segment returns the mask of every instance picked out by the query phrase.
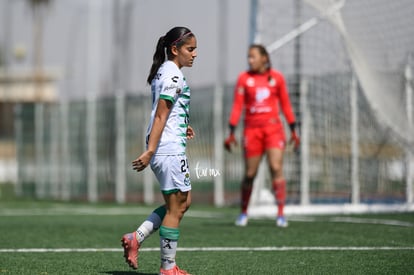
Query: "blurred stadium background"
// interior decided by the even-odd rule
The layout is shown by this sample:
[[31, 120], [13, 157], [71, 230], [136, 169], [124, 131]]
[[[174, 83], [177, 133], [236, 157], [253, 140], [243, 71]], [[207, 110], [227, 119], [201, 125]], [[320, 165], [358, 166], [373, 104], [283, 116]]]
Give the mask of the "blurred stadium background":
[[[161, 201], [157, 183], [150, 169], [138, 174], [131, 170], [131, 163], [144, 148], [144, 136], [150, 110], [149, 88], [145, 82], [157, 39], [173, 26], [184, 25], [192, 29], [198, 39], [198, 59], [192, 70], [184, 69], [192, 90], [191, 123], [197, 132], [197, 138], [189, 144], [188, 153], [192, 175], [194, 203], [204, 203], [222, 206], [238, 204], [243, 165], [240, 147], [233, 154], [225, 153], [222, 144], [227, 131], [227, 121], [237, 74], [246, 68], [246, 53], [249, 43], [256, 42], [268, 46], [274, 67], [283, 72], [288, 80], [291, 98], [299, 121], [302, 145], [298, 153], [286, 150], [285, 172], [288, 182], [288, 213], [351, 211], [413, 211], [414, 151], [413, 105], [414, 3], [410, 0], [387, 1], [383, 0], [236, 0], [194, 1], [76, 0], [72, 1], [54, 0], [0, 0], [0, 183], [12, 185], [17, 196], [48, 200], [152, 203]], [[267, 169], [261, 169], [249, 210], [255, 215], [273, 214]]]

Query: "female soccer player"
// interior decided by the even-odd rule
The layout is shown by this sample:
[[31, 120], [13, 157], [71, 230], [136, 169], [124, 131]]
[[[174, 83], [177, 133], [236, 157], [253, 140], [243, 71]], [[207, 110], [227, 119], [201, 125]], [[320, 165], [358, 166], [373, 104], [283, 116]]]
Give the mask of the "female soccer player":
[[151, 118], [147, 132], [147, 149], [137, 159], [132, 162], [134, 171], [142, 171], [149, 164], [160, 184], [160, 188], [166, 204], [159, 207], [141, 224], [135, 232], [123, 235], [122, 242], [126, 262], [135, 270], [138, 266], [138, 250], [143, 241], [159, 228], [161, 256], [160, 274], [164, 275], [175, 274], [185, 275], [187, 272], [178, 268], [175, 261], [177, 245], [180, 233], [179, 228], [180, 221], [191, 203], [191, 188], [188, 164], [185, 152], [187, 139], [192, 139], [195, 134], [189, 123], [190, 90], [180, 69], [184, 67], [191, 67], [197, 55], [196, 49], [197, 45], [196, 37], [187, 27], [175, 27], [159, 38], [147, 82], [151, 85], [152, 99], [152, 107]]
[[281, 73], [271, 68], [271, 63], [267, 50], [261, 45], [251, 45], [248, 52], [248, 58], [249, 70], [241, 73], [238, 78], [234, 93], [234, 99], [229, 121], [230, 133], [225, 142], [225, 148], [230, 152], [232, 145], [237, 143], [234, 133], [235, 128], [244, 109], [245, 109], [244, 126], [244, 138], [243, 143], [245, 166], [245, 172], [241, 187], [241, 213], [236, 221], [236, 226], [246, 226], [248, 221], [247, 209], [252, 190], [252, 186], [263, 154], [266, 153], [271, 174], [273, 188], [278, 206], [278, 211], [276, 221], [277, 226], [284, 227], [288, 225], [283, 212], [286, 194], [286, 182], [283, 175], [283, 154], [285, 146], [285, 136], [283, 126], [279, 116], [279, 104], [291, 129], [291, 139], [297, 149], [300, 141], [295, 131], [295, 117], [290, 102], [285, 80]]

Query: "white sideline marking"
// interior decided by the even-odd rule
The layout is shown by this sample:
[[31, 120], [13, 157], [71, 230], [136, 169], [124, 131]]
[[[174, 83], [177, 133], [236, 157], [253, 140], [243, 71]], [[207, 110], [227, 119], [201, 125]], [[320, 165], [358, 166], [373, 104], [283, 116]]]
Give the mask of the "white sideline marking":
[[[329, 247], [331, 246], [323, 247], [286, 247], [281, 247], [186, 247], [188, 248], [182, 247], [177, 249], [178, 251], [187, 252], [217, 252], [219, 251], [224, 252], [247, 251], [366, 251], [397, 250], [414, 250], [414, 247], [388, 247], [390, 246], [382, 247]], [[65, 253], [76, 252], [74, 253], [83, 252], [123, 252], [123, 248], [20, 248], [18, 249], [0, 249], [0, 253]], [[140, 252], [152, 252], [159, 251], [159, 246], [154, 248], [144, 248], [140, 249]]]
[[288, 221], [309, 222], [331, 222], [346, 223], [367, 224], [386, 225], [406, 227], [414, 227], [414, 223], [410, 222], [396, 220], [380, 219], [367, 218], [345, 217], [334, 217], [327, 219], [320, 218], [314, 217], [293, 217], [289, 218], [288, 216]]
[[334, 222], [345, 222], [350, 223], [367, 224], [371, 224], [390, 225], [397, 226], [410, 227], [414, 227], [414, 223], [407, 222], [395, 220], [375, 219], [360, 218], [348, 217], [336, 217], [329, 219], [329, 221]]
[[[40, 208], [22, 209], [0, 209], [0, 216], [6, 217], [11, 216], [51, 216], [74, 215], [96, 215], [100, 216], [115, 215], [115, 216], [122, 215], [148, 215], [153, 210], [150, 208], [132, 208], [110, 207], [97, 208], [88, 206], [84, 207], [63, 207], [59, 205], [53, 208], [44, 209]], [[407, 227], [414, 227], [414, 223], [396, 220], [362, 218], [346, 217], [334, 217], [327, 219], [323, 219], [313, 216], [297, 216], [293, 214], [292, 216], [288, 215], [287, 218], [292, 221], [307, 222], [341, 222], [348, 223], [371, 224], [398, 226]], [[194, 210], [191, 210], [186, 213], [186, 217], [201, 218], [205, 218], [209, 219], [214, 218], [226, 218], [230, 216], [228, 214]], [[273, 219], [275, 215], [263, 216], [256, 216], [254, 211], [251, 216], [252, 219], [262, 218]], [[264, 211], [267, 213], [272, 213], [275, 211]]]
[[[0, 216], [50, 216], [73, 215], [90, 215], [105, 216], [112, 215], [116, 216], [131, 215], [147, 215], [151, 213], [153, 209], [131, 208], [104, 208], [82, 207], [58, 207], [54, 208], [44, 209], [39, 208], [27, 209], [0, 209]], [[204, 211], [193, 210], [186, 213], [186, 217], [205, 218], [221, 218], [227, 216], [220, 213], [216, 213]]]

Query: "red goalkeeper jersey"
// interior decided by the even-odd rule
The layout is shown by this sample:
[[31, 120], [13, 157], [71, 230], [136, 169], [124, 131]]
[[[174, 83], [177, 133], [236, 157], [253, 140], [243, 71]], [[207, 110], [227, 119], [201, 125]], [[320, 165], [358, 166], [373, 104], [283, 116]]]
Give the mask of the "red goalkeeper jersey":
[[249, 72], [244, 72], [240, 74], [234, 91], [234, 99], [229, 121], [230, 125], [236, 126], [244, 109], [245, 111], [244, 123], [246, 128], [255, 127], [262, 127], [281, 122], [279, 116], [279, 109], [280, 107], [288, 123], [290, 124], [295, 122], [295, 116], [292, 109], [285, 80], [282, 74], [275, 70], [271, 69], [265, 73], [260, 74]]

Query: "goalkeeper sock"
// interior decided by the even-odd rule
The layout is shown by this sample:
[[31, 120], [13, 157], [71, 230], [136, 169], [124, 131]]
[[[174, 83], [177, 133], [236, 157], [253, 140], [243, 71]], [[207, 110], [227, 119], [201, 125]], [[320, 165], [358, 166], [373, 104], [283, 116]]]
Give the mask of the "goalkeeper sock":
[[286, 182], [283, 178], [282, 180], [276, 180], [272, 182], [273, 189], [275, 193], [275, 197], [277, 202], [278, 211], [277, 216], [283, 216], [284, 214], [283, 212], [285, 203], [286, 195]]
[[136, 236], [138, 241], [140, 244], [148, 237], [153, 233], [158, 230], [166, 213], [166, 209], [164, 205], [163, 205], [153, 211], [147, 218], [139, 227], [136, 231], [137, 232]]
[[161, 225], [159, 235], [160, 233], [160, 239], [161, 261], [161, 268], [165, 270], [169, 270], [173, 268], [176, 264], [175, 260], [177, 247], [179, 236], [179, 229], [177, 228], [171, 228], [163, 226], [162, 227]]
[[241, 213], [246, 214], [247, 214], [247, 210], [250, 198], [252, 191], [252, 185], [248, 185], [242, 184], [241, 189]]

